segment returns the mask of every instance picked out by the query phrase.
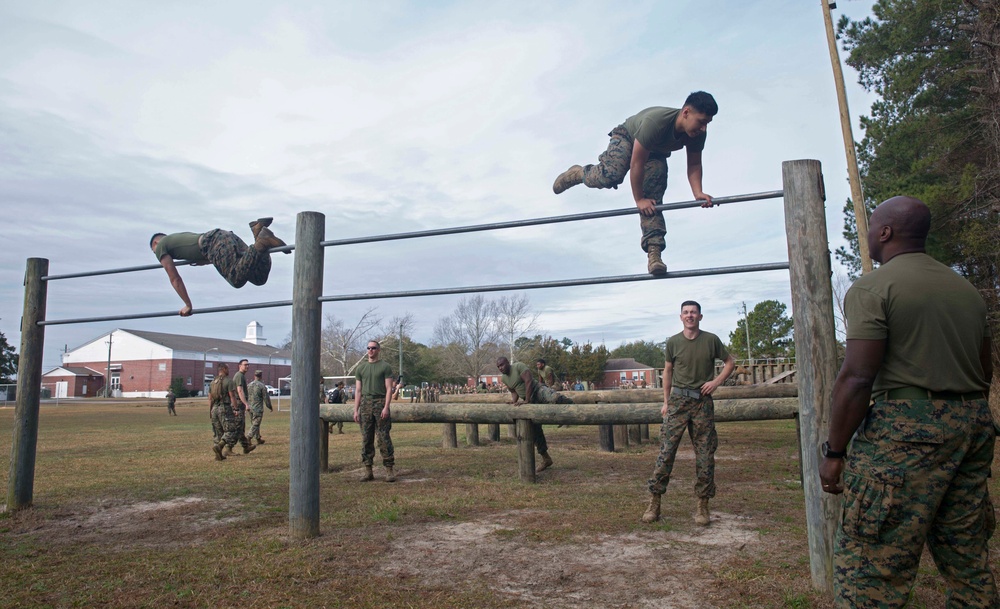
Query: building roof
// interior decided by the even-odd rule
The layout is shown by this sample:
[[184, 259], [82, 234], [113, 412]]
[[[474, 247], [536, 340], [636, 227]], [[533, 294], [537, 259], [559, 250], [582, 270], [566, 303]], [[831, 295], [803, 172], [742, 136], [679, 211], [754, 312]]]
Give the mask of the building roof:
[[177, 351], [183, 351], [204, 352], [210, 349], [216, 348], [220, 351], [230, 355], [265, 357], [274, 356], [287, 359], [291, 358], [291, 351], [287, 349], [282, 349], [269, 345], [257, 345], [239, 340], [192, 336], [138, 330], [120, 329], [123, 331], [170, 349]]
[[632, 358], [614, 358], [607, 360], [604, 370], [607, 372], [629, 370], [648, 370], [653, 369], [653, 367], [638, 362]]
[[85, 367], [60, 366], [49, 371], [43, 374], [43, 376], [53, 375], [56, 376], [83, 376], [87, 377], [92, 376], [99, 376], [103, 377], [104, 373]]

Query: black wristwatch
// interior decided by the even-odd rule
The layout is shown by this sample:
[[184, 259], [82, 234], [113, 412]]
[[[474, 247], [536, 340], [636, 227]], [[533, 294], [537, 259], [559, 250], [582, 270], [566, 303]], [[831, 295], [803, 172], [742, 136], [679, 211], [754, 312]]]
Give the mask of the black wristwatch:
[[841, 459], [845, 458], [847, 453], [846, 448], [842, 451], [835, 451], [831, 449], [828, 441], [822, 444], [821, 449], [822, 455], [827, 458]]

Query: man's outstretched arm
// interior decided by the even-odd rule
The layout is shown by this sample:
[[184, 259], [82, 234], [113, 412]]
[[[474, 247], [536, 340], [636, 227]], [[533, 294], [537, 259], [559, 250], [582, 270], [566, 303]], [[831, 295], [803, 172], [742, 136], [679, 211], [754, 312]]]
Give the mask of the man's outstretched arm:
[[165, 270], [168, 276], [170, 282], [175, 291], [186, 305], [179, 311], [179, 316], [190, 316], [192, 312], [192, 304], [183, 281], [176, 267], [172, 258], [168, 255], [164, 255], [160, 260], [161, 265]]
[[706, 200], [702, 207], [710, 207], [714, 206], [711, 196], [705, 193], [702, 189], [703, 172], [702, 159], [702, 151], [697, 151], [687, 150], [687, 176], [695, 200]]

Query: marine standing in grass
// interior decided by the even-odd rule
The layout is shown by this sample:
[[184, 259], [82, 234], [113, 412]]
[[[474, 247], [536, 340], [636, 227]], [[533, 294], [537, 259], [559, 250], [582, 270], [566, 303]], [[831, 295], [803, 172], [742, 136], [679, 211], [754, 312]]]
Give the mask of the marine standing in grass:
[[249, 400], [249, 410], [251, 418], [251, 427], [248, 436], [248, 440], [256, 440], [257, 445], [265, 444], [265, 440], [260, 436], [260, 427], [265, 406], [270, 410], [273, 410], [271, 406], [269, 397], [266, 386], [262, 381], [262, 370], [256, 370], [254, 376], [254, 380], [248, 384], [247, 389]]
[[[511, 363], [506, 357], [499, 357], [496, 361], [497, 367], [501, 374], [501, 380], [509, 391], [512, 397], [512, 405], [518, 406], [522, 403], [572, 404], [573, 400], [538, 382], [532, 372], [525, 364], [518, 362]], [[540, 473], [554, 464], [548, 452], [547, 442], [541, 424], [532, 423], [534, 444], [537, 451], [542, 458], [542, 463], [536, 468], [536, 473]]]
[[177, 270], [174, 260], [191, 261], [194, 265], [213, 264], [219, 273], [235, 288], [240, 288], [248, 282], [260, 286], [266, 283], [271, 267], [269, 249], [285, 246], [285, 242], [275, 237], [268, 227], [273, 220], [268, 216], [249, 223], [255, 240], [252, 247], [248, 247], [240, 238], [230, 231], [215, 229], [202, 233], [183, 232], [171, 234], [155, 233], [150, 240], [150, 247], [167, 274], [172, 286], [185, 305], [178, 313], [182, 316], [192, 315], [192, 305], [184, 283]]
[[845, 360], [834, 385], [829, 431], [819, 472], [824, 491], [844, 494], [843, 516], [834, 548], [834, 587], [836, 607], [901, 607], [907, 604], [925, 543], [948, 589], [946, 607], [1000, 608], [987, 546], [997, 524], [987, 485], [994, 454], [995, 430], [988, 399], [993, 374], [991, 338], [984, 299], [972, 284], [924, 252], [932, 214], [920, 200], [897, 196], [880, 204], [871, 216], [867, 242], [873, 259], [881, 263], [880, 268], [857, 279], [844, 298], [847, 332]]
[[231, 427], [226, 434], [227, 454], [233, 454], [232, 449], [238, 441], [241, 445], [245, 455], [255, 449], [246, 436], [245, 431], [245, 414], [250, 405], [247, 400], [248, 386], [245, 375], [249, 368], [248, 360], [242, 358], [238, 365], [238, 372], [233, 376], [234, 394], [232, 413], [232, 420], [227, 422]]
[[[335, 389], [328, 395], [328, 403], [333, 404], [342, 404], [346, 403], [347, 399], [345, 388], [345, 383], [342, 381], [338, 381], [335, 386]], [[343, 421], [337, 421], [336, 426], [338, 430], [338, 434], [343, 434]], [[332, 427], [330, 427], [330, 431], [332, 434]]]
[[[717, 434], [714, 424], [714, 402], [711, 394], [732, 374], [735, 362], [717, 335], [700, 330], [700, 322], [703, 318], [700, 304], [694, 301], [684, 301], [681, 310], [682, 332], [669, 338], [666, 345], [666, 358], [663, 375], [664, 401], [661, 413], [664, 418], [660, 431], [661, 447], [652, 476], [649, 480], [650, 503], [642, 517], [642, 522], [651, 523], [660, 519], [661, 499], [667, 488], [679, 443], [687, 428], [695, 451], [697, 509], [694, 516], [696, 524], [703, 526], [710, 524], [709, 501], [716, 493], [714, 478], [715, 462], [714, 457], [718, 444]], [[721, 360], [725, 363], [719, 375], [714, 374], [716, 360]]]
[[719, 110], [714, 98], [705, 91], [690, 93], [681, 109], [658, 107], [648, 108], [629, 118], [609, 133], [610, 139], [607, 150], [599, 156], [598, 165], [574, 165], [557, 177], [553, 189], [556, 195], [581, 182], [589, 188], [617, 188], [629, 173], [632, 196], [640, 213], [641, 247], [647, 254], [648, 262], [647, 269], [650, 274], [665, 274], [667, 269], [660, 256], [665, 246], [666, 225], [663, 214], [654, 207], [661, 204], [667, 185], [667, 158], [673, 152], [685, 147], [687, 156], [687, 177], [695, 200], [706, 200], [702, 207], [713, 207], [712, 197], [702, 190], [702, 151], [706, 142], [707, 127]]
[[176, 396], [172, 390], [173, 389], [169, 389], [166, 395], [168, 414], [168, 416], [172, 415], [177, 416], [176, 409], [175, 411]]
[[394, 448], [390, 437], [391, 423], [391, 412], [390, 407], [392, 395], [393, 375], [390, 365], [380, 359], [380, 343], [372, 339], [367, 346], [367, 359], [359, 364], [355, 373], [354, 421], [360, 423], [362, 438], [362, 462], [365, 468], [365, 474], [361, 481], [373, 481], [374, 443], [377, 434], [379, 448], [385, 469], [387, 482], [394, 482]]
[[212, 381], [209, 388], [210, 416], [213, 429], [213, 449], [218, 461], [224, 460], [223, 450], [226, 446], [227, 421], [232, 418], [232, 404], [235, 394], [235, 387], [232, 380], [229, 376], [229, 368], [227, 364], [221, 362], [218, 366], [218, 374]]

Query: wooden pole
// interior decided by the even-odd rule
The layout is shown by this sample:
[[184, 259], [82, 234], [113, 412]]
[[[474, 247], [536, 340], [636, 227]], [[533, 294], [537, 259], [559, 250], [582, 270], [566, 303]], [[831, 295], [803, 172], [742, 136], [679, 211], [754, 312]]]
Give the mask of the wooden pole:
[[614, 440], [613, 425], [604, 424], [599, 426], [598, 433], [600, 450], [607, 452], [615, 452], [615, 445]]
[[478, 446], [480, 445], [478, 424], [469, 423], [471, 424], [466, 424], [465, 428], [466, 442], [467, 446]]
[[297, 218], [295, 256], [293, 278], [292, 332], [292, 387], [290, 421], [290, 460], [289, 531], [292, 538], [311, 538], [319, 535], [319, 472], [320, 468], [319, 441], [319, 403], [316, 398], [320, 390], [320, 336], [322, 329], [322, 304], [319, 300], [323, 289], [324, 252], [320, 244], [325, 234], [325, 215], [318, 212], [300, 212]]
[[627, 431], [629, 439], [629, 444], [632, 445], [638, 446], [642, 444], [640, 424], [631, 424], [627, 426]]
[[831, 267], [824, 204], [824, 188], [820, 162], [813, 159], [783, 162], [784, 209], [787, 240], [797, 365], [801, 450], [811, 572], [814, 587], [822, 591], [832, 591], [832, 558], [834, 538], [841, 507], [840, 496], [823, 493], [818, 473], [820, 455], [819, 446], [827, 433], [837, 359], [831, 279]]
[[627, 424], [616, 424], [614, 427], [614, 440], [615, 444], [623, 449], [629, 447], [629, 441], [627, 429]]
[[536, 481], [535, 468], [534, 433], [531, 419], [516, 419], [515, 423], [517, 434], [519, 477], [522, 482], [534, 483]]
[[39, 419], [42, 362], [44, 345], [44, 327], [37, 323], [45, 319], [47, 293], [47, 284], [41, 278], [48, 273], [48, 259], [28, 258], [24, 281], [25, 287], [21, 325], [21, 339], [16, 390], [16, 404], [13, 428], [6, 510], [10, 512], [30, 507], [33, 501], [33, 489]]
[[491, 441], [495, 442], [499, 442], [500, 438], [500, 424], [492, 423], [488, 425], [488, 436]]
[[329, 471], [329, 444], [330, 422], [323, 420], [320, 431], [320, 470], [323, 474]]
[[442, 448], [457, 448], [457, 432], [455, 422], [442, 424]]
[[874, 270], [867, 243], [868, 219], [859, 172], [843, 73], [836, 42], [831, 11], [830, 0], [820, 0], [822, 7], [838, 102], [853, 206], [855, 214], [859, 253], [863, 274]]

